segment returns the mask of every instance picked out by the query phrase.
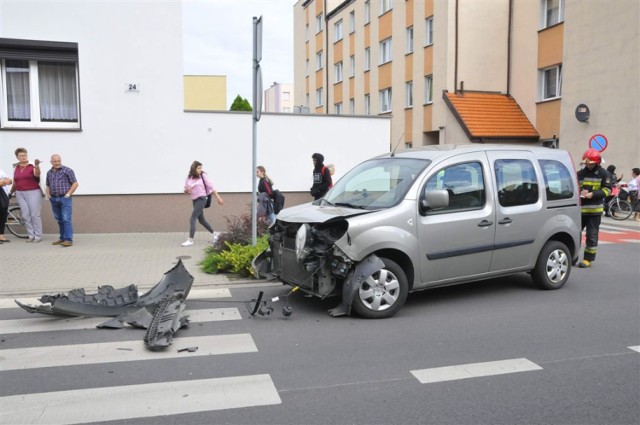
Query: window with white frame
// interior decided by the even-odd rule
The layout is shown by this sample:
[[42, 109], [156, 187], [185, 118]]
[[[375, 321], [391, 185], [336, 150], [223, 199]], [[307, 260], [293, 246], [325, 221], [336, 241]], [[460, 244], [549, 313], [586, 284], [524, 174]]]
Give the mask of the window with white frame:
[[364, 103], [365, 115], [369, 115], [371, 114], [370, 105], [370, 95], [368, 94], [367, 93], [364, 97]]
[[350, 77], [354, 77], [355, 75], [355, 56], [351, 55], [353, 56], [350, 56]]
[[323, 52], [322, 50], [316, 53], [316, 70], [321, 70], [323, 67]]
[[323, 104], [323, 88], [320, 88], [316, 90], [316, 106], [322, 106]]
[[42, 45], [34, 49], [32, 45], [28, 46], [16, 40], [0, 39], [0, 75], [2, 82], [0, 93], [1, 107], [0, 124], [1, 128], [80, 129], [78, 57], [77, 43], [42, 42]]
[[355, 99], [351, 98], [349, 101], [350, 114], [353, 115], [355, 114]]
[[540, 91], [540, 96], [541, 100], [555, 99], [561, 97], [562, 75], [562, 65], [557, 66], [542, 70], [539, 71]]
[[342, 40], [343, 38], [343, 22], [344, 21], [340, 20], [334, 24], [335, 40], [336, 42]]
[[370, 48], [365, 48], [364, 65], [364, 70], [366, 71], [370, 70], [371, 56], [370, 52]]
[[349, 32], [350, 34], [355, 32], [355, 11], [351, 11], [349, 15]]
[[379, 95], [380, 93], [380, 113], [384, 113], [391, 112], [391, 107], [392, 93], [391, 88], [387, 88], [387, 89], [380, 90]]
[[322, 31], [323, 29], [323, 23], [322, 14], [320, 14], [316, 16], [316, 26], [315, 24], [316, 30], [316, 34]]
[[541, 0], [541, 27], [546, 28], [558, 24], [564, 20], [564, 0]]
[[291, 111], [291, 107], [283, 107], [283, 112], [288, 113], [292, 112]]
[[365, 24], [366, 24], [370, 23], [370, 0], [365, 0], [364, 9], [364, 20]]
[[412, 53], [414, 49], [413, 48], [413, 26], [406, 28], [406, 53]]
[[337, 115], [341, 115], [343, 112], [343, 104], [341, 103], [336, 103], [334, 106], [335, 114]]
[[338, 83], [343, 81], [343, 62], [339, 62], [335, 64], [334, 65], [334, 79], [335, 83]]
[[310, 38], [310, 31], [309, 24], [306, 24], [305, 29], [305, 41], [308, 42]]
[[291, 97], [291, 93], [287, 91], [283, 91], [285, 92], [282, 92], [282, 100], [285, 101], [290, 101]]
[[413, 106], [413, 81], [409, 81], [405, 83], [405, 90], [406, 94], [405, 101], [405, 105], [408, 109], [409, 108]]
[[391, 10], [392, 6], [392, 0], [380, 0], [380, 15], [384, 14], [385, 13], [390, 10]]
[[379, 50], [380, 57], [380, 61], [379, 63], [380, 65], [391, 61], [392, 47], [392, 41], [391, 37], [380, 42], [380, 52]]
[[425, 85], [424, 102], [425, 104], [429, 104], [433, 103], [433, 76], [431, 75], [427, 75], [429, 76], [425, 76]]
[[428, 46], [433, 44], [433, 17], [430, 17], [425, 19], [425, 46]]

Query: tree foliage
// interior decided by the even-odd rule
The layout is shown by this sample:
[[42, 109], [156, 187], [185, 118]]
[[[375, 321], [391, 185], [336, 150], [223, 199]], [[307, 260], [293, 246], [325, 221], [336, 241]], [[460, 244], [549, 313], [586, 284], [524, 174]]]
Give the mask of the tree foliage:
[[239, 95], [237, 95], [232, 104], [230, 108], [230, 111], [252, 111], [252, 109], [251, 105], [246, 98], [243, 98]]

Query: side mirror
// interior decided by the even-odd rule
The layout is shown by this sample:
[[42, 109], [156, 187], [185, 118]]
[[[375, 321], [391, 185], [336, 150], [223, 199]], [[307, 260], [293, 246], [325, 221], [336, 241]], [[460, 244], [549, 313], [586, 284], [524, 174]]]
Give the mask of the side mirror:
[[424, 215], [428, 210], [433, 209], [437, 209], [447, 207], [449, 204], [449, 192], [445, 189], [434, 190], [426, 191], [421, 198], [420, 203], [420, 212]]

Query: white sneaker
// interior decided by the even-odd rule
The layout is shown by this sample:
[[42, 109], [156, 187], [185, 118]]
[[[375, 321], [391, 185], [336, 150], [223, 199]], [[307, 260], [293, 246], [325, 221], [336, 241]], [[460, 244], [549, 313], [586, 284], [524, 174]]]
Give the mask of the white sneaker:
[[194, 245], [194, 242], [192, 240], [188, 240], [184, 242], [180, 245], [183, 247], [186, 247]]

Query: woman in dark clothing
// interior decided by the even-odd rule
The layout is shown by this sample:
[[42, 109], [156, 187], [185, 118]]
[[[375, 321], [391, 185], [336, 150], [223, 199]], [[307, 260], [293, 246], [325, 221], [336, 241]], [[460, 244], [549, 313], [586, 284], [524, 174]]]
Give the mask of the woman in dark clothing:
[[324, 164], [324, 156], [319, 153], [314, 153], [312, 156], [314, 166], [313, 173], [313, 184], [310, 189], [310, 193], [314, 200], [317, 200], [323, 197], [333, 185], [330, 170]]
[[265, 212], [266, 219], [270, 225], [272, 223], [275, 221], [275, 215], [273, 207], [274, 192], [273, 187], [273, 181], [266, 173], [265, 167], [261, 166], [257, 166], [256, 171], [256, 175], [259, 179], [258, 186], [258, 192], [263, 193], [267, 195], [269, 200], [268, 204], [266, 205]]

